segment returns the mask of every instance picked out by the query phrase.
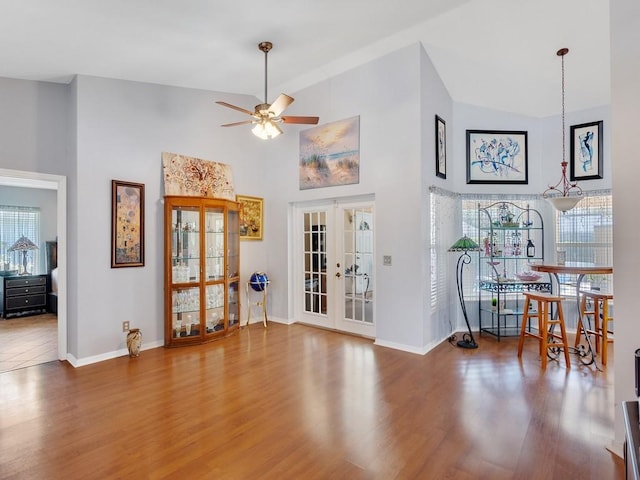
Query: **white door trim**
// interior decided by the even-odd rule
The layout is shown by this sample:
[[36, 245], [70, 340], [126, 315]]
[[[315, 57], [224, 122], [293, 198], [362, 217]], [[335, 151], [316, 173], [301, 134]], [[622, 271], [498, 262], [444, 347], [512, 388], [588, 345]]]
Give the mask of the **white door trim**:
[[58, 360], [67, 360], [67, 257], [67, 189], [66, 184], [67, 180], [65, 176], [50, 174], [4, 169], [0, 169], [0, 185], [19, 187], [48, 189], [57, 190], [57, 230], [58, 282]]

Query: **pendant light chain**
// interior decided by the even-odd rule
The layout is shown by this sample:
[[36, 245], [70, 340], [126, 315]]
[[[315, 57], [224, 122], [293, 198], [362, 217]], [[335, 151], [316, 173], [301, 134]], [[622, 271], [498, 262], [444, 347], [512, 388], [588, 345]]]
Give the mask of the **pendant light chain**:
[[561, 85], [562, 93], [561, 97], [562, 107], [562, 158], [564, 163], [566, 160], [566, 151], [565, 134], [566, 136], [565, 129], [565, 76], [564, 55], [561, 55]]

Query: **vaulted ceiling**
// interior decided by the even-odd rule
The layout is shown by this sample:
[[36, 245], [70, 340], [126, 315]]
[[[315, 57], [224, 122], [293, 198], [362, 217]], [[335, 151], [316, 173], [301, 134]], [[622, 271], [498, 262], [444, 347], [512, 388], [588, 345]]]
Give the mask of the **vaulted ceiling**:
[[226, 92], [263, 96], [264, 57], [256, 45], [268, 39], [275, 45], [269, 56], [269, 98], [274, 98], [281, 90], [290, 93], [409, 44], [421, 42], [455, 101], [540, 117], [560, 113], [560, 61], [555, 52], [563, 46], [571, 49], [566, 58], [566, 107], [568, 111], [606, 105], [610, 103], [609, 36], [609, 1], [603, 0], [404, 0], [400, 2], [373, 2], [369, 0], [273, 0], [263, 3], [241, 1], [199, 0], [0, 0], [0, 76], [57, 82], [69, 82], [74, 73]]

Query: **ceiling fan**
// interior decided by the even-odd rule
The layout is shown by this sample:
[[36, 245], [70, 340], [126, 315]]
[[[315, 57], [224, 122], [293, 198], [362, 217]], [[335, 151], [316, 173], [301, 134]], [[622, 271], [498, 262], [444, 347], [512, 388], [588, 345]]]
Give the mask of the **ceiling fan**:
[[228, 127], [247, 124], [255, 124], [252, 133], [262, 139], [271, 139], [283, 133], [282, 129], [278, 125], [279, 123], [300, 124], [309, 124], [314, 125], [318, 123], [320, 117], [314, 116], [281, 116], [284, 111], [294, 100], [294, 98], [283, 93], [279, 95], [272, 104], [267, 103], [267, 59], [268, 53], [273, 47], [272, 42], [262, 42], [257, 46], [265, 55], [265, 99], [264, 103], [256, 105], [254, 113], [248, 110], [222, 101], [217, 101], [218, 104], [250, 115], [253, 119], [232, 123], [222, 125], [222, 127]]

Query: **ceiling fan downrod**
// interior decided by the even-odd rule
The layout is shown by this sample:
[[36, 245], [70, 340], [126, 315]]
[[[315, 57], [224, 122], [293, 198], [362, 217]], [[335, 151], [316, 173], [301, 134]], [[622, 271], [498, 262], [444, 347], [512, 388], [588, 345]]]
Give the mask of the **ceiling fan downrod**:
[[265, 61], [265, 72], [264, 76], [265, 80], [264, 95], [264, 103], [267, 104], [268, 102], [267, 90], [268, 68], [268, 53], [272, 48], [273, 46], [271, 42], [265, 42], [261, 42], [258, 46], [260, 50], [264, 52], [265, 56], [264, 55]]

